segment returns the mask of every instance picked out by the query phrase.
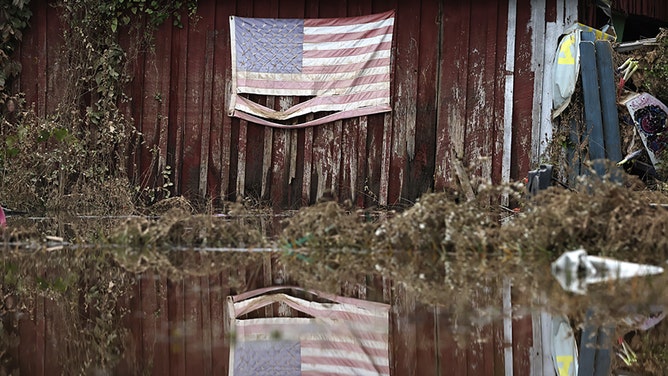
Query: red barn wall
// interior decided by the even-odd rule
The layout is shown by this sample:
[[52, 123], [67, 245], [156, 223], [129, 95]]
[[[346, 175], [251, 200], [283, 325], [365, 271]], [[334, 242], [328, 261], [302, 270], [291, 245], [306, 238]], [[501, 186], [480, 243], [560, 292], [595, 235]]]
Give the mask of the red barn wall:
[[[313, 203], [328, 190], [341, 201], [348, 199], [358, 206], [410, 204], [428, 190], [440, 191], [457, 183], [452, 160], [458, 159], [475, 174], [496, 181], [522, 179], [531, 166], [534, 95], [533, 32], [537, 2], [547, 9], [543, 14], [554, 14], [555, 2], [519, 0], [513, 22], [516, 32], [512, 71], [507, 71], [508, 0], [469, 1], [361, 1], [248, 0], [242, 1], [199, 1], [196, 21], [183, 17], [183, 29], [172, 27], [168, 21], [156, 31], [153, 50], [141, 52], [131, 64], [133, 79], [127, 91], [131, 98], [127, 111], [144, 137], [130, 172], [135, 181], [156, 187], [163, 184], [161, 172], [167, 165], [172, 169], [173, 193], [187, 197], [232, 200], [244, 195], [265, 200], [280, 208], [294, 208]], [[290, 130], [269, 128], [227, 116], [226, 105], [230, 85], [229, 16], [303, 18], [356, 16], [396, 9], [392, 112], [345, 120], [305, 129]], [[53, 112], [57, 105], [59, 77], [64, 77], [59, 53], [61, 33], [57, 9], [42, 2], [32, 2], [33, 17], [19, 54], [24, 73], [15, 86], [41, 116]], [[259, 97], [259, 102], [273, 107], [288, 106], [296, 98], [280, 97]], [[512, 135], [503, 126], [508, 93], [511, 97]], [[514, 76], [514, 86], [508, 92], [505, 78]], [[123, 45], [132, 44], [125, 33]], [[504, 155], [504, 139], [509, 147]]]

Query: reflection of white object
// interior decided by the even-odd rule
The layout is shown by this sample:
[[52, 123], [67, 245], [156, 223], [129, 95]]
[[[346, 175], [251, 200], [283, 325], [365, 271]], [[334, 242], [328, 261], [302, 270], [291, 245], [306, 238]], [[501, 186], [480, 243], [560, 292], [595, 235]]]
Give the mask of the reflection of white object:
[[578, 374], [578, 359], [577, 346], [573, 331], [569, 323], [565, 317], [561, 316], [556, 316], [552, 318], [553, 342], [553, 362], [558, 376], [574, 376]]
[[552, 273], [564, 289], [568, 291], [580, 294], [585, 294], [587, 285], [589, 284], [621, 279], [658, 274], [663, 273], [663, 268], [656, 266], [639, 264], [621, 261], [609, 258], [587, 255], [586, 250], [581, 249], [563, 253], [557, 260], [552, 263]]

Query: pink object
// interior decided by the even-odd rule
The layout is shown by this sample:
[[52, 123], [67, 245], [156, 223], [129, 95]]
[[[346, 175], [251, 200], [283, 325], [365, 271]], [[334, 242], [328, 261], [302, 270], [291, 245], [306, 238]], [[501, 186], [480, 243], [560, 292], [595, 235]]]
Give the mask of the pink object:
[[6, 219], [4, 211], [2, 207], [0, 205], [0, 227], [6, 227]]

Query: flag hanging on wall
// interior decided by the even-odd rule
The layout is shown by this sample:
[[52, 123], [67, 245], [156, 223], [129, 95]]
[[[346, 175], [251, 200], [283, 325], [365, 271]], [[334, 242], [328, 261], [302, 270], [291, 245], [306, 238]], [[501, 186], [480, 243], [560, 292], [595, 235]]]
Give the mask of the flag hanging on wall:
[[[233, 376], [317, 376], [321, 375], [342, 376], [355, 375], [390, 376], [389, 345], [389, 305], [292, 287], [276, 286], [251, 291], [238, 295], [228, 297], [226, 306], [227, 334], [232, 335], [229, 357], [229, 374]], [[294, 311], [291, 317], [261, 317], [246, 315], [251, 312], [260, 313], [265, 312], [264, 307], [280, 304]], [[330, 302], [319, 302], [294, 295], [304, 293]]]
[[[230, 17], [231, 58], [232, 74], [232, 94], [229, 106], [229, 115], [264, 125], [291, 128], [310, 126], [342, 119], [390, 111], [391, 50], [394, 25], [394, 11], [360, 17], [317, 19], [281, 19]], [[247, 94], [302, 97], [297, 105], [282, 110], [276, 110], [251, 101]], [[326, 114], [308, 122], [296, 123], [294, 119], [307, 114]]]

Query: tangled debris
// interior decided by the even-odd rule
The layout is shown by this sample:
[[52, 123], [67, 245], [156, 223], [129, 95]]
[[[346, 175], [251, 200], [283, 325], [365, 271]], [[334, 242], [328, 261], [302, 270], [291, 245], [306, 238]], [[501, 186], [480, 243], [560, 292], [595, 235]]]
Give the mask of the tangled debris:
[[[70, 294], [70, 289], [83, 283], [93, 305], [101, 287], [118, 286], [118, 297], [130, 292], [132, 277], [149, 269], [159, 271], [169, 279], [226, 272], [235, 288], [245, 290], [244, 281], [232, 279], [238, 269], [260, 267], [268, 258], [283, 265], [291, 283], [336, 293], [340, 291], [343, 281], [357, 281], [361, 278], [387, 278], [400, 285], [420, 303], [439, 306], [452, 317], [459, 317], [460, 328], [472, 328], [499, 318], [502, 313], [491, 310], [500, 300], [503, 280], [511, 281], [517, 294], [517, 306], [526, 309], [535, 307], [576, 317], [594, 304], [607, 319], [623, 318], [629, 304], [668, 304], [665, 276], [639, 281], [606, 284], [593, 289], [587, 297], [571, 296], [563, 291], [550, 275], [549, 266], [562, 252], [581, 247], [589, 253], [642, 263], [663, 264], [668, 257], [668, 244], [664, 235], [668, 230], [668, 196], [660, 190], [646, 190], [637, 178], [626, 175], [623, 180], [583, 177], [575, 189], [552, 187], [529, 199], [520, 184], [502, 186], [478, 185], [473, 201], [448, 192], [426, 194], [414, 205], [401, 212], [388, 212], [353, 209], [331, 201], [304, 208], [285, 218], [263, 210], [248, 209], [241, 204], [230, 205], [224, 213], [195, 214], [183, 209], [184, 201], [173, 199], [173, 207], [156, 216], [133, 216], [119, 222], [94, 249], [75, 248], [76, 244], [49, 252], [10, 249], [2, 255], [5, 267], [4, 292], [27, 308], [35, 296], [53, 296], [77, 306], [80, 294]], [[641, 332], [633, 344], [638, 352], [664, 346], [657, 338]], [[52, 270], [50, 280], [45, 282], [30, 273], [27, 265]], [[122, 338], [122, 325], [114, 328], [111, 321], [95, 333], [110, 333], [109, 338]], [[23, 235], [7, 228], [5, 234], [20, 240], [34, 239], [39, 230], [28, 231]], [[507, 197], [522, 209], [512, 213], [497, 204], [501, 197]], [[658, 354], [641, 357], [649, 368], [665, 366]], [[116, 305], [104, 303], [96, 307], [123, 316]], [[113, 362], [113, 358], [99, 360], [102, 354], [84, 354], [88, 361]], [[123, 343], [115, 340], [107, 345], [117, 354], [122, 351]], [[95, 276], [86, 271], [92, 268], [99, 274], [110, 268], [114, 273]], [[86, 317], [77, 317], [76, 325], [87, 327]], [[22, 309], [15, 305], [4, 308], [7, 313]]]

